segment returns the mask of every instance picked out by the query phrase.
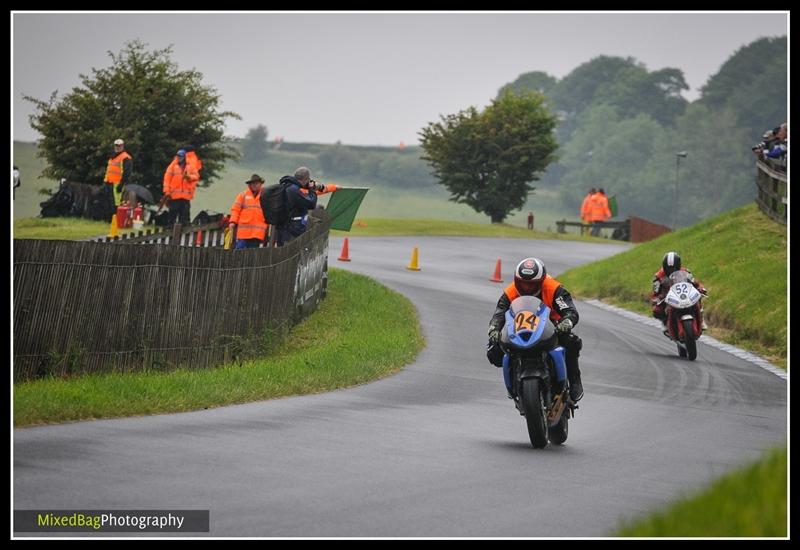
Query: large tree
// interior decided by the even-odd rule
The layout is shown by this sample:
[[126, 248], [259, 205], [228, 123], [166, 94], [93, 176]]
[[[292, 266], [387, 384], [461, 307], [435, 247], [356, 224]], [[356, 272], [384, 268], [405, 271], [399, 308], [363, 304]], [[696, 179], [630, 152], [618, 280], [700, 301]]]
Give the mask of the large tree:
[[257, 162], [265, 160], [267, 158], [269, 147], [267, 140], [268, 136], [268, 131], [266, 125], [260, 124], [253, 128], [249, 129], [242, 143], [242, 159], [247, 162]]
[[127, 150], [133, 157], [133, 167], [130, 182], [144, 185], [159, 197], [164, 171], [179, 147], [193, 145], [203, 162], [202, 185], [206, 186], [216, 178], [226, 159], [238, 157], [236, 151], [222, 143], [225, 118], [240, 118], [236, 113], [219, 110], [220, 97], [214, 88], [202, 84], [202, 74], [195, 70], [181, 71], [170, 58], [172, 47], [148, 52], [144, 43], [136, 40], [126, 44], [119, 54], [108, 52], [112, 62], [110, 67], [92, 70], [92, 76], [81, 75], [82, 86], [73, 88], [71, 92], [59, 100], [55, 91], [47, 102], [28, 96], [22, 96], [36, 105], [36, 110], [30, 117], [31, 126], [41, 134], [38, 153], [48, 161], [42, 175], [53, 179], [66, 178], [87, 183], [102, 183], [112, 142], [117, 138], [123, 138]]
[[467, 204], [477, 211], [488, 215], [493, 223], [501, 223], [511, 211], [523, 208], [530, 192], [536, 188], [530, 184], [538, 179], [549, 163], [555, 159], [554, 153], [558, 146], [553, 134], [557, 119], [544, 105], [544, 96], [534, 92], [517, 95], [509, 91], [494, 101], [481, 113], [474, 106], [455, 114], [440, 117], [442, 122], [431, 123], [419, 132], [425, 154], [422, 158], [431, 164], [435, 175], [451, 194], [451, 201]]

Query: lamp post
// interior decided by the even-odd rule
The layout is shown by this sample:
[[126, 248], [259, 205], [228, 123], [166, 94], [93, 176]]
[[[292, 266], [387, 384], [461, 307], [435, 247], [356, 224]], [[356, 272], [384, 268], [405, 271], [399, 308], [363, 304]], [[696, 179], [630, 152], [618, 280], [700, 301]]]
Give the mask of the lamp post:
[[685, 151], [681, 151], [676, 153], [676, 168], [675, 189], [673, 205], [672, 227], [673, 231], [676, 230], [677, 208], [678, 197], [679, 175], [679, 167], [681, 158], [686, 158], [689, 154]]

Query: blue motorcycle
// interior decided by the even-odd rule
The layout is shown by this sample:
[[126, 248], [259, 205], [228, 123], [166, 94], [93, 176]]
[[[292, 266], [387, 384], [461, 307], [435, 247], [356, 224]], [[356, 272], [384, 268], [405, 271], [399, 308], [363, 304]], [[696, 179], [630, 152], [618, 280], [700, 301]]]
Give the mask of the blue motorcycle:
[[503, 374], [508, 393], [521, 415], [525, 416], [531, 443], [534, 448], [545, 448], [548, 443], [563, 444], [568, 437], [568, 419], [578, 407], [569, 397], [564, 348], [558, 345], [558, 338], [553, 323], [549, 321], [550, 308], [533, 296], [522, 296], [515, 299], [506, 313], [505, 324], [500, 340], [503, 351]]

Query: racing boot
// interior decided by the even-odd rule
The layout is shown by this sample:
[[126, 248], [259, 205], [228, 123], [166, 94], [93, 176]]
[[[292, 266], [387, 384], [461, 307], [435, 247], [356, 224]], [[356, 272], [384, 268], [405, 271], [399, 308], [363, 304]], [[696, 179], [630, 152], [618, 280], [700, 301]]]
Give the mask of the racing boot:
[[577, 403], [584, 395], [579, 369], [575, 369], [574, 373], [568, 373], [569, 385], [569, 394], [572, 401]]

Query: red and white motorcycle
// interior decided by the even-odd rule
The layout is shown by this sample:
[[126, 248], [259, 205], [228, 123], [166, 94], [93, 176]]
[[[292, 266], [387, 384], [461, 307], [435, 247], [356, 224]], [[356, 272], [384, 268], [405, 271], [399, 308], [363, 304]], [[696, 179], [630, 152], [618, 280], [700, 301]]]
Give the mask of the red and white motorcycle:
[[667, 330], [669, 338], [677, 343], [679, 357], [686, 357], [690, 360], [695, 360], [697, 356], [696, 340], [702, 335], [703, 323], [701, 299], [705, 296], [692, 284], [689, 273], [679, 270], [672, 273], [669, 277], [669, 289], [666, 295], [659, 303], [666, 303], [665, 312], [667, 316]]

